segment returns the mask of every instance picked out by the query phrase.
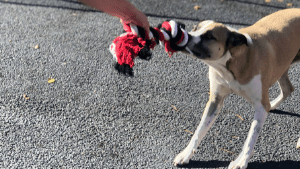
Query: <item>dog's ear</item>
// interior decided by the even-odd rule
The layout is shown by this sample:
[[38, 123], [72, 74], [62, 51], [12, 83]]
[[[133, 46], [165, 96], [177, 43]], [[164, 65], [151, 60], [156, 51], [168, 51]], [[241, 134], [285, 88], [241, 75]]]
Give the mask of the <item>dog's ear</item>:
[[229, 48], [235, 47], [239, 46], [244, 45], [248, 46], [247, 39], [244, 35], [237, 32], [230, 32], [228, 35], [228, 37], [226, 42], [226, 46]]

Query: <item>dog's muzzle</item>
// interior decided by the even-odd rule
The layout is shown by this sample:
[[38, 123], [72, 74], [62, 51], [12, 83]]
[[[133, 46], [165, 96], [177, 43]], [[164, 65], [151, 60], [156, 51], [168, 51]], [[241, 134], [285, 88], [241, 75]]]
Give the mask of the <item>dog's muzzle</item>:
[[194, 36], [189, 34], [189, 40], [187, 44], [185, 49], [181, 51], [184, 53], [199, 59], [205, 59], [210, 58], [210, 55], [208, 49], [205, 48], [202, 43], [201, 40], [200, 36]]

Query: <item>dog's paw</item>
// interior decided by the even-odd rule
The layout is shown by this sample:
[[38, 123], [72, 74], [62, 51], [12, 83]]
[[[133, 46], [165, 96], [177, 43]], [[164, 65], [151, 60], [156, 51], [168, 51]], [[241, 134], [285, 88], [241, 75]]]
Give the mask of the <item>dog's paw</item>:
[[278, 106], [280, 104], [278, 99], [276, 99], [272, 101], [271, 100], [270, 105], [271, 105], [270, 110], [275, 110]]
[[246, 169], [248, 165], [248, 161], [246, 156], [240, 155], [236, 160], [231, 162], [228, 168], [229, 169]]
[[195, 151], [194, 149], [190, 148], [187, 147], [187, 148], [180, 153], [176, 156], [173, 162], [174, 166], [180, 165], [184, 165], [188, 164], [190, 159], [193, 155]]
[[297, 143], [297, 149], [300, 150], [300, 137]]

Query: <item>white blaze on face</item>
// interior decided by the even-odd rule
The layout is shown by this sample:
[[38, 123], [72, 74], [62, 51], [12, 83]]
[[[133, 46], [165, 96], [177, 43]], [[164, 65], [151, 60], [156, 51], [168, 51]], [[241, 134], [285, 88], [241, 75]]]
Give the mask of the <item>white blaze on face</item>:
[[188, 42], [188, 44], [186, 48], [186, 52], [187, 50], [193, 57], [193, 51], [192, 53], [191, 48], [193, 48], [193, 45], [199, 43], [201, 41], [201, 37], [200, 36], [206, 31], [210, 24], [214, 23], [215, 22], [211, 20], [207, 20], [205, 21], [201, 21], [203, 22], [199, 23], [198, 27], [201, 27], [198, 30], [189, 32], [188, 34], [192, 36], [192, 38], [190, 42]]
[[195, 31], [189, 32], [190, 35], [192, 35], [193, 39], [192, 38], [193, 43], [199, 43], [201, 40], [200, 36], [205, 32], [210, 24], [214, 23], [214, 21], [208, 20], [206, 21], [204, 21], [199, 24], [200, 29], [199, 29]]
[[193, 39], [192, 38], [193, 43], [199, 43], [201, 40], [200, 36], [205, 32], [206, 32], [206, 31], [210, 24], [214, 23], [214, 21], [208, 20], [206, 21], [204, 21], [199, 24], [200, 29], [199, 29], [195, 31], [189, 32], [190, 35], [192, 35]]

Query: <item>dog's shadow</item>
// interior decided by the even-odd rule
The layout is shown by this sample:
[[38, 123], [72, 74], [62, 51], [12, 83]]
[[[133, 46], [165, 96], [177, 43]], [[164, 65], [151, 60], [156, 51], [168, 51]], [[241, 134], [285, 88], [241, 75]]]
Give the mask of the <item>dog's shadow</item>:
[[225, 167], [229, 166], [230, 162], [226, 161], [220, 161], [216, 160], [208, 161], [195, 161], [191, 160], [190, 159], [189, 164], [185, 165], [181, 165], [177, 167], [180, 168], [214, 168]]
[[[272, 168], [281, 169], [299, 169], [300, 163], [300, 161], [294, 161], [286, 160], [288, 161], [283, 161], [277, 162], [273, 161], [265, 162], [249, 162], [247, 169], [274, 169]], [[222, 167], [226, 168], [229, 166], [230, 162], [228, 161], [219, 161], [215, 160], [209, 161], [195, 161], [191, 160], [188, 165], [178, 166], [180, 168], [224, 168]]]
[[271, 110], [270, 113], [282, 115], [287, 115], [296, 117], [300, 118], [300, 114], [293, 113], [280, 110], [276, 109], [275, 110]]

